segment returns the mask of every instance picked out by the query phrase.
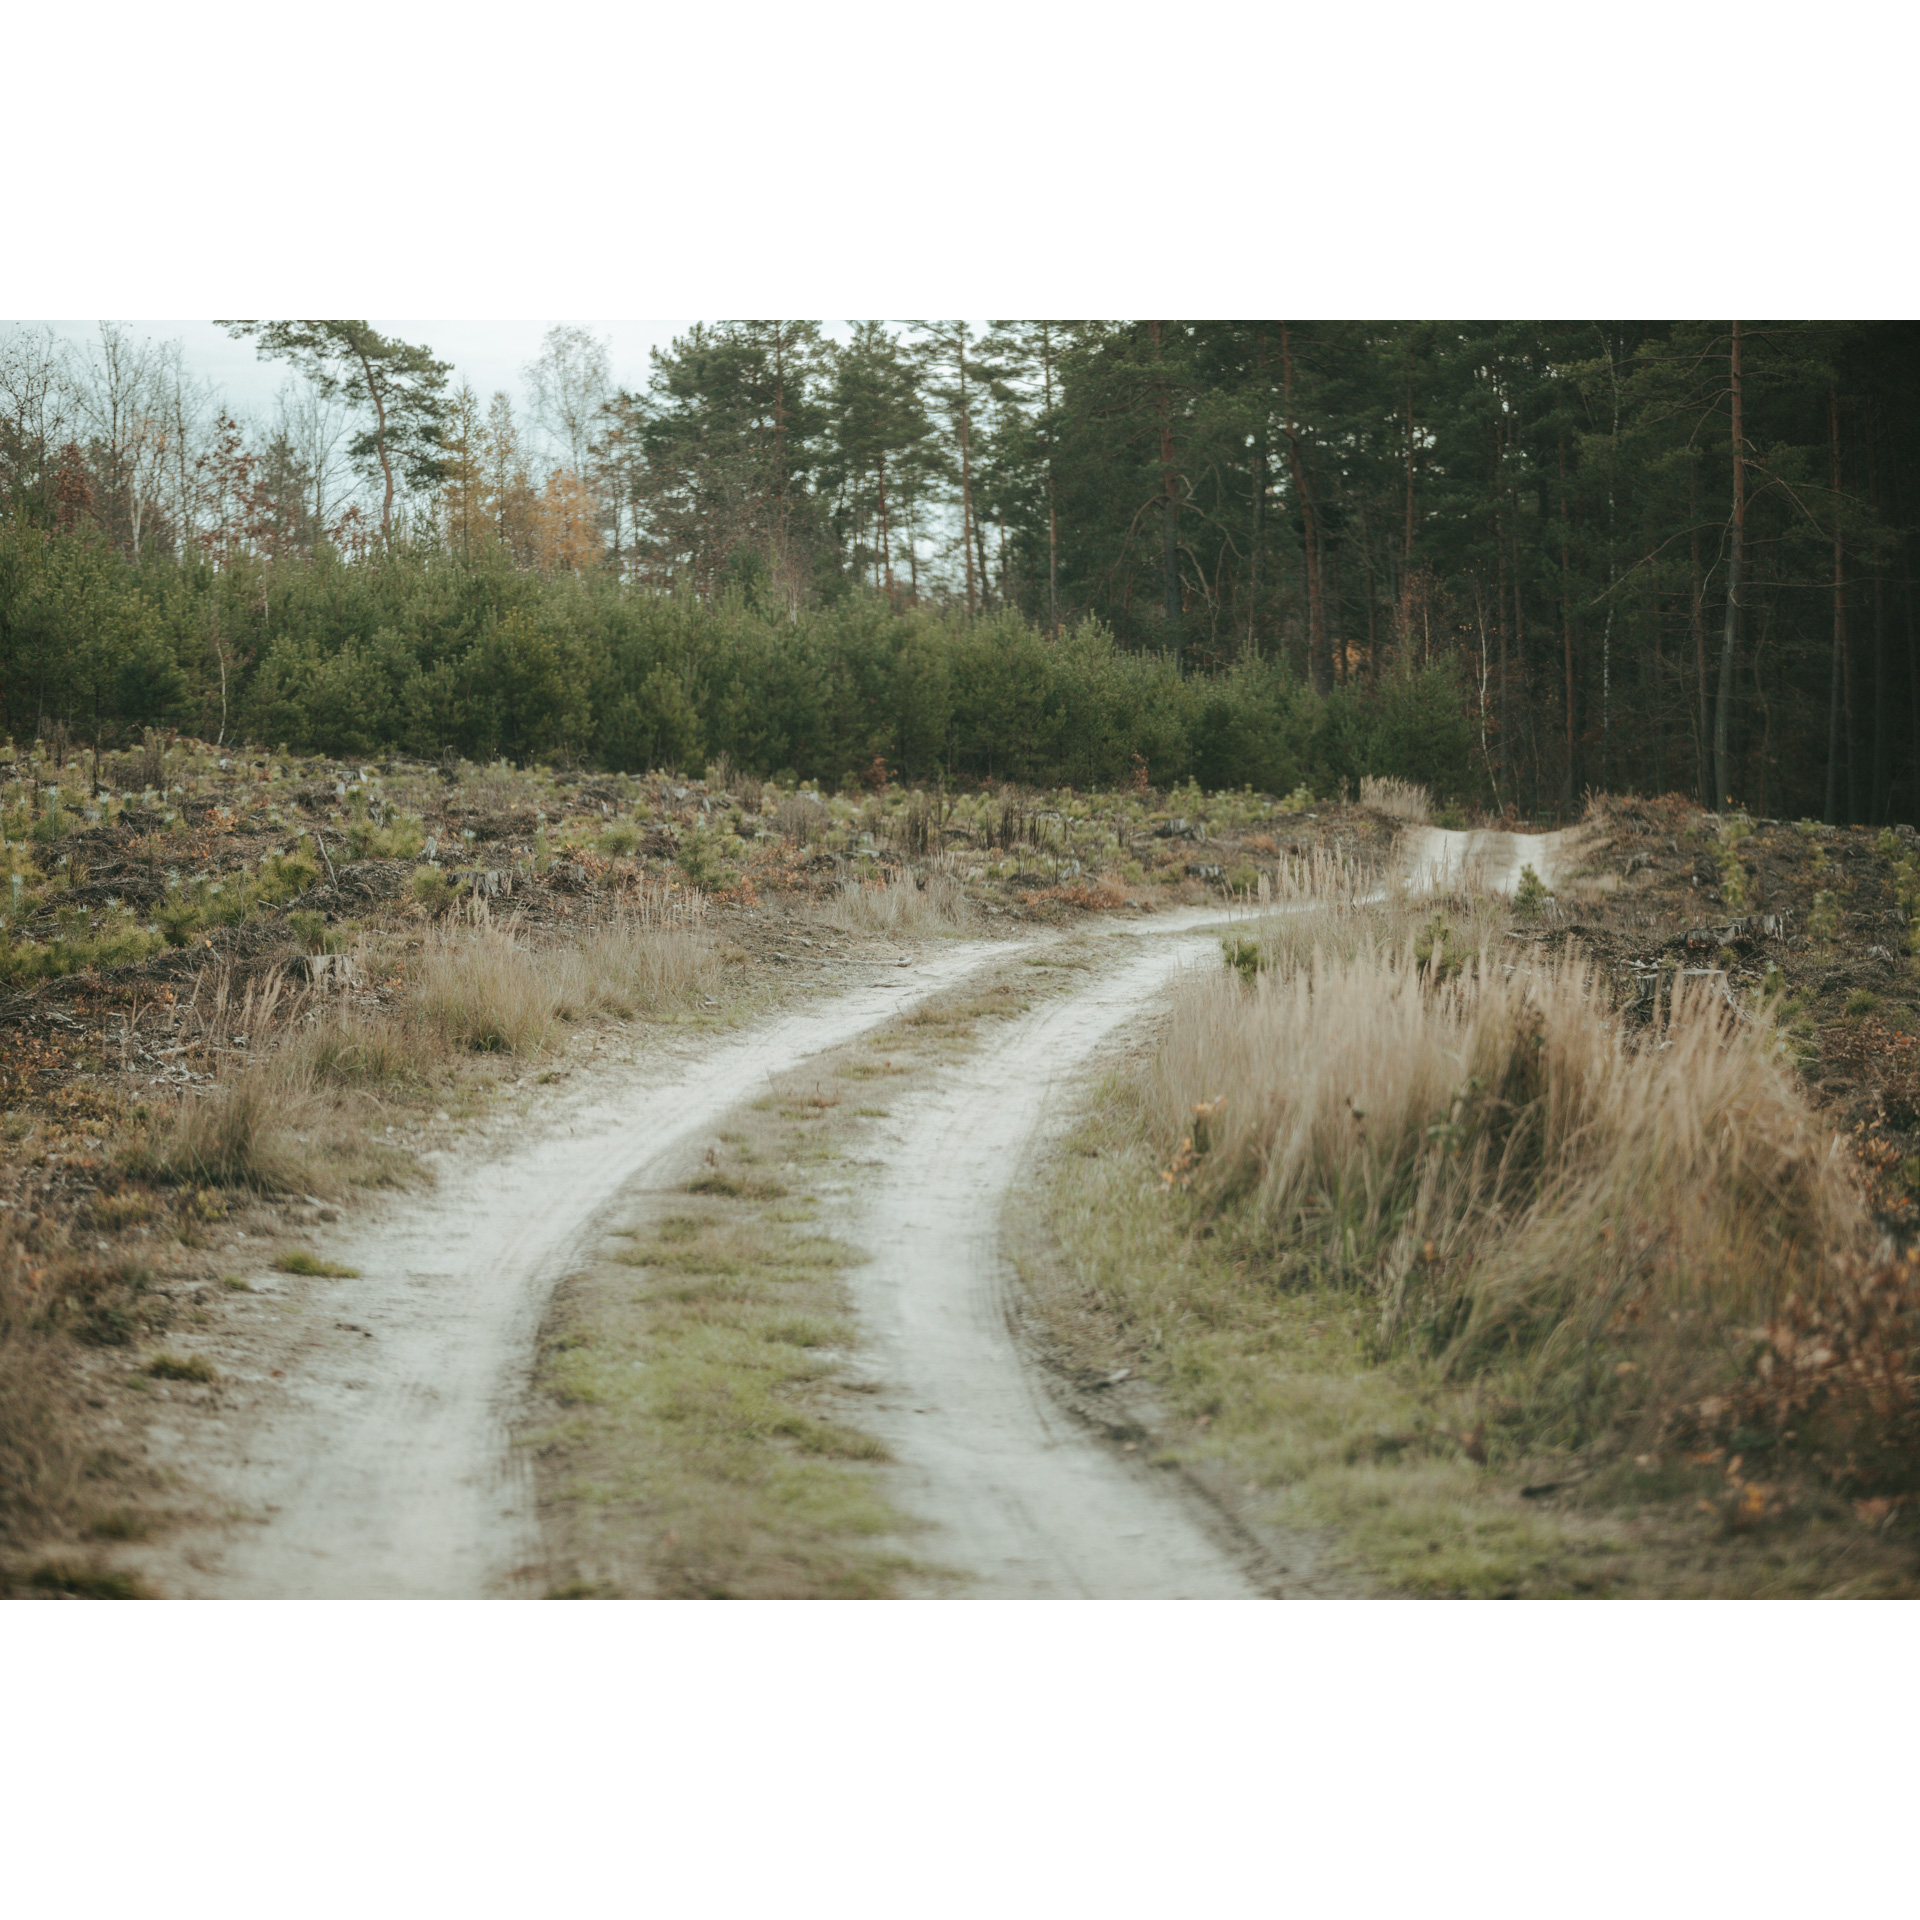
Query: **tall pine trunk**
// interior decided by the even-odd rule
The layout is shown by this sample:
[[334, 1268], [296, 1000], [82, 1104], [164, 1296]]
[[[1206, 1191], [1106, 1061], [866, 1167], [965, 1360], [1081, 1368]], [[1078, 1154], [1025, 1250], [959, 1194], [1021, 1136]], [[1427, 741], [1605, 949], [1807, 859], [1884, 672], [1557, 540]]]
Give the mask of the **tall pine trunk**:
[[966, 358], [964, 341], [957, 352], [959, 402], [958, 423], [961, 455], [962, 519], [961, 537], [965, 561], [965, 585], [967, 609], [970, 617], [976, 612], [976, 584], [973, 539], [973, 513], [971, 491], [970, 446], [970, 420], [966, 389]]
[[1740, 602], [1746, 501], [1742, 401], [1742, 322], [1732, 321], [1730, 356], [1733, 499], [1729, 538], [1728, 585], [1714, 724], [1715, 811], [1731, 799], [1731, 773], [1728, 738], [1735, 660], [1740, 628]]
[[1493, 444], [1492, 498], [1493, 502], [1492, 527], [1496, 564], [1494, 619], [1497, 639], [1498, 763], [1501, 774], [1510, 775], [1511, 713], [1509, 691], [1509, 635], [1507, 617], [1506, 536], [1503, 508], [1504, 454], [1502, 429], [1496, 425]]
[[1403, 559], [1403, 577], [1410, 578], [1412, 573], [1415, 518], [1415, 432], [1412, 369], [1412, 342], [1410, 333], [1407, 344], [1405, 399], [1406, 421], [1405, 450], [1405, 509]]
[[381, 523], [382, 540], [389, 538], [395, 483], [386, 442], [386, 415], [381, 388], [366, 354], [357, 354], [376, 414], [375, 449], [383, 473], [384, 489]]
[[[1511, 539], [1513, 624], [1513, 642], [1515, 669], [1520, 684], [1523, 713], [1531, 706], [1527, 699], [1526, 636], [1523, 592], [1521, 576], [1520, 517], [1517, 496], [1512, 499]], [[1536, 771], [1532, 790], [1537, 804], [1538, 792], [1537, 767], [1537, 731], [1529, 725], [1529, 736], [1536, 741], [1535, 759]], [[1515, 764], [1510, 746], [1510, 768]]]
[[1302, 514], [1309, 608], [1309, 676], [1315, 691], [1324, 696], [1332, 689], [1331, 659], [1327, 643], [1316, 517], [1307, 485], [1292, 408], [1293, 383], [1289, 328], [1285, 322], [1280, 323], [1283, 367], [1284, 423], [1289, 445], [1290, 464], [1296, 498]]
[[1057, 634], [1059, 627], [1058, 594], [1058, 538], [1052, 417], [1052, 327], [1043, 323], [1042, 333], [1043, 374], [1045, 407], [1049, 423], [1047, 461], [1049, 565], [1049, 629]]
[[1155, 384], [1155, 403], [1160, 457], [1163, 534], [1162, 559], [1163, 615], [1170, 633], [1177, 630], [1180, 614], [1177, 549], [1179, 505], [1170, 401], [1164, 372], [1162, 322], [1156, 320], [1149, 323], [1159, 374]]
[[[1870, 818], [1873, 824], [1884, 825], [1890, 817], [1891, 788], [1885, 581], [1884, 564], [1875, 562], [1872, 579], [1874, 642], [1874, 710], [1873, 777]], [[1881, 510], [1878, 458], [1879, 425], [1870, 418], [1867, 445], [1869, 468], [1869, 498], [1875, 523], [1880, 524]]]
[[1268, 453], [1263, 420], [1255, 451], [1255, 482], [1250, 549], [1247, 630], [1247, 652], [1252, 658], [1259, 656], [1258, 613], [1260, 578], [1259, 565], [1264, 503], [1268, 476]]
[[1270, 416], [1266, 370], [1266, 351], [1264, 330], [1255, 330], [1256, 360], [1259, 373], [1256, 389], [1260, 396], [1260, 416], [1255, 438], [1254, 458], [1255, 462], [1250, 551], [1247, 635], [1247, 649], [1250, 656], [1259, 657], [1258, 614], [1260, 582], [1260, 558], [1265, 498], [1269, 476], [1268, 424]]
[[[1847, 711], [1845, 654], [1846, 642], [1845, 555], [1840, 513], [1842, 469], [1837, 389], [1829, 385], [1830, 477], [1833, 516], [1832, 565], [1832, 637], [1830, 670], [1828, 738], [1824, 819], [1827, 824], [1838, 824], [1840, 769], [1846, 746], [1843, 717]], [[1850, 791], [1848, 810], [1852, 812], [1852, 795]]]
[[1693, 642], [1696, 679], [1697, 709], [1694, 732], [1698, 794], [1703, 805], [1710, 806], [1708, 745], [1711, 733], [1707, 676], [1704, 604], [1705, 586], [1702, 572], [1697, 503], [1697, 468], [1689, 466], [1690, 580], [1690, 631]]

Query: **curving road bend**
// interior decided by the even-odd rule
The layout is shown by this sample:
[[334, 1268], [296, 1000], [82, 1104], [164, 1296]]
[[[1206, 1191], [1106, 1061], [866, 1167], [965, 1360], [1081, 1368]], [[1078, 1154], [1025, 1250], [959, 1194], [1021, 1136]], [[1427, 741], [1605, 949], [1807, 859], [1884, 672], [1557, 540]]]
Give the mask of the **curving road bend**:
[[[608, 1209], [634, 1183], [664, 1184], [697, 1141], [776, 1073], [853, 1039], [1035, 941], [969, 943], [731, 1039], [639, 1066], [599, 1069], [559, 1121], [492, 1154], [449, 1162], [435, 1191], [390, 1202], [336, 1237], [328, 1252], [360, 1270], [357, 1278], [326, 1282], [322, 1312], [300, 1320], [285, 1375], [194, 1467], [235, 1520], [167, 1554], [162, 1590], [203, 1597], [476, 1597], [537, 1591], [542, 1552], [530, 1469], [510, 1440], [552, 1290], [596, 1241]], [[1001, 1597], [1249, 1597], [1304, 1587], [1267, 1562], [1184, 1480], [1114, 1451], [1058, 1405], [1015, 1337], [1001, 1219], [1059, 1108], [1056, 1097], [1206, 949], [1185, 938], [1237, 916], [1206, 908], [1104, 929], [1093, 973], [1072, 993], [1041, 1004], [920, 1092], [902, 1097], [873, 1150], [844, 1227], [873, 1257], [851, 1276], [877, 1392], [872, 1415], [899, 1462], [894, 1497], [928, 1525], [916, 1556], [953, 1577], [927, 1589]], [[1536, 837], [1415, 829], [1404, 844], [1405, 870], [1415, 887], [1456, 884], [1470, 864], [1483, 882], [1510, 891], [1528, 861], [1549, 883], [1567, 862], [1566, 835]]]

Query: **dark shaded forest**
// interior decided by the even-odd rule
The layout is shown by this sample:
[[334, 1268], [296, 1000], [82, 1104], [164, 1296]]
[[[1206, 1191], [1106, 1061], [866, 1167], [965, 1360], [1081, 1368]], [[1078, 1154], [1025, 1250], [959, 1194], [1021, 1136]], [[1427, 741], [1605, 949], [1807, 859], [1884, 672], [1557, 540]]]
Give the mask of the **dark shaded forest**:
[[115, 746], [153, 725], [308, 749], [695, 767], [720, 752], [754, 770], [844, 782], [887, 768], [910, 776], [1326, 788], [1366, 772], [1422, 779], [1455, 802], [1542, 819], [1575, 810], [1586, 790], [1677, 792], [1763, 814], [1867, 822], [1920, 818], [1920, 645], [1912, 535], [1920, 486], [1919, 326], [1906, 322], [1004, 322], [714, 323], [657, 353], [644, 391], [619, 390], [592, 335], [554, 328], [520, 395], [478, 396], [430, 352], [354, 321], [223, 322], [288, 373], [275, 418], [236, 422], [170, 352], [108, 326], [87, 354], [21, 326], [0, 335], [0, 730]]

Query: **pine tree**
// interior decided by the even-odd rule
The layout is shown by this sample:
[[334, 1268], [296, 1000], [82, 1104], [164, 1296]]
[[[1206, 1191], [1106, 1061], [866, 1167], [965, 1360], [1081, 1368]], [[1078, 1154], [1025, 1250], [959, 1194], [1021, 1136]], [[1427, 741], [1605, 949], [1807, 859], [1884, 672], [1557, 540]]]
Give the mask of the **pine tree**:
[[382, 539], [390, 538], [398, 474], [411, 489], [430, 490], [445, 477], [439, 448], [447, 403], [444, 393], [451, 366], [433, 358], [428, 349], [376, 333], [364, 320], [236, 321], [217, 322], [233, 337], [253, 339], [261, 357], [285, 359], [309, 379], [324, 398], [346, 398], [367, 417], [367, 425], [349, 446], [354, 459], [381, 475], [383, 490], [380, 526]]
[[829, 444], [821, 465], [821, 486], [836, 497], [835, 521], [844, 551], [863, 572], [859, 535], [867, 533], [865, 553], [874, 584], [892, 598], [896, 592], [894, 559], [902, 531], [900, 516], [902, 475], [924, 474], [933, 430], [917, 392], [914, 370], [894, 336], [879, 321], [855, 322], [851, 339], [834, 354], [832, 382], [828, 394]]

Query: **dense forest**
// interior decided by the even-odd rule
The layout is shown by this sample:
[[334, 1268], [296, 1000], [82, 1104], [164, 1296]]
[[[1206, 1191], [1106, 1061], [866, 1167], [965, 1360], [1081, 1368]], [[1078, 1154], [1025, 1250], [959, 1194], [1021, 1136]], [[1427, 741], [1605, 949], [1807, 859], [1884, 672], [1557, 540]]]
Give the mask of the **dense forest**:
[[1586, 789], [1682, 792], [1761, 813], [1865, 821], [1920, 818], [1920, 668], [1911, 538], [1920, 501], [1920, 326], [1904, 322], [858, 322], [740, 321], [698, 326], [655, 356], [644, 391], [618, 389], [591, 334], [555, 327], [517, 396], [460, 388], [431, 350], [347, 321], [222, 322], [287, 373], [273, 417], [237, 422], [167, 347], [107, 325], [86, 352], [24, 325], [0, 332], [0, 732], [113, 746], [151, 725], [352, 755], [383, 750], [696, 768], [707, 757], [834, 782], [902, 775], [1327, 788], [1366, 771], [1422, 778], [1454, 801], [1541, 818], [1575, 809]]

